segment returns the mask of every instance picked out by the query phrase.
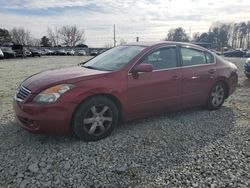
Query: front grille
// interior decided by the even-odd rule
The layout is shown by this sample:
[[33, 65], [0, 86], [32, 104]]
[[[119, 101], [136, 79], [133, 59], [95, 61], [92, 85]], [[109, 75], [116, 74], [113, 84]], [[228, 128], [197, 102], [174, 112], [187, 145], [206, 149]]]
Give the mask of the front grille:
[[31, 92], [31, 91], [23, 86], [21, 86], [19, 90], [17, 92], [15, 98], [17, 101], [22, 102], [27, 99]]

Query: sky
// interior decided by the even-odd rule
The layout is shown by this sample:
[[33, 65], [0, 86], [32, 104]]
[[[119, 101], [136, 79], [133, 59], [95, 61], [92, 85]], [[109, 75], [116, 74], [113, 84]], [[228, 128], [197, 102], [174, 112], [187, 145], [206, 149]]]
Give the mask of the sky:
[[34, 38], [40, 38], [47, 34], [47, 28], [57, 28], [64, 25], [76, 25], [80, 29], [84, 29], [85, 32], [86, 44], [92, 47], [102, 47], [113, 42], [113, 25], [116, 24], [116, 39], [118, 44], [122, 39], [128, 42], [134, 42], [138, 36], [141, 41], [158, 41], [165, 38], [169, 29], [180, 26], [184, 28], [188, 34], [192, 34], [196, 32], [206, 32], [209, 28], [211, 24], [218, 21], [223, 22], [237, 22], [250, 20], [250, 0], [0, 0], [0, 28], [12, 29], [14, 27], [22, 27], [29, 30]]

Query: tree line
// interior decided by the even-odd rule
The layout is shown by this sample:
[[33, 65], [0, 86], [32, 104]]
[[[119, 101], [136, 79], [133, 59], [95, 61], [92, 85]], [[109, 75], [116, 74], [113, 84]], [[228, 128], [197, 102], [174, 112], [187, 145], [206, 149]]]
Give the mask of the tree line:
[[85, 39], [84, 30], [79, 29], [77, 26], [73, 26], [65, 25], [67, 26], [62, 26], [58, 28], [47, 28], [47, 36], [44, 36], [40, 39], [33, 38], [30, 31], [25, 29], [21, 27], [18, 28], [14, 27], [13, 29], [9, 30], [0, 28], [0, 44], [6, 43], [8, 42], [12, 42], [16, 44], [20, 44], [26, 46], [43, 46], [47, 47], [54, 46], [58, 46], [62, 44], [66, 46], [76, 46], [77, 43], [81, 42], [85, 42]]
[[[199, 33], [200, 32], [194, 33], [192, 37], [187, 34], [185, 30], [181, 27], [173, 28], [168, 31], [167, 36], [165, 40], [185, 42], [200, 42], [209, 43], [213, 46], [217, 48], [227, 47], [249, 49], [250, 47], [250, 20], [246, 22], [232, 23], [228, 23], [216, 22], [212, 24], [207, 32]], [[47, 35], [42, 37], [41, 39], [36, 39], [32, 37], [31, 32], [22, 28], [14, 28], [10, 30], [0, 28], [0, 44], [7, 42], [12, 42], [23, 45], [28, 46], [47, 46], [45, 47], [54, 46], [58, 46], [62, 44], [66, 46], [75, 46], [79, 43], [85, 42], [84, 30], [79, 29], [77, 26], [71, 26], [68, 25], [64, 26], [51, 28], [47, 28]]]
[[198, 33], [194, 33], [191, 39], [190, 37], [182, 27], [181, 27], [170, 29], [165, 40], [175, 41], [186, 42], [199, 42], [210, 43], [215, 47], [219, 48], [226, 47], [236, 48], [249, 49], [250, 47], [250, 21], [246, 21], [248, 22], [230, 23], [226, 23], [216, 22], [211, 25], [208, 31], [209, 32]]

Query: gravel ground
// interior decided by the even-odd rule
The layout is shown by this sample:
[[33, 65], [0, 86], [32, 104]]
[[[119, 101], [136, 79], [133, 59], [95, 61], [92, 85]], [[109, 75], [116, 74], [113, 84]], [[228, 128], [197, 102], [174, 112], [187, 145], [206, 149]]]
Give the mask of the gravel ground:
[[25, 78], [34, 73], [49, 69], [73, 65], [83, 61], [83, 57], [45, 57], [20, 60], [8, 60], [0, 61], [0, 76], [1, 80], [0, 91], [1, 102], [0, 153], [0, 188], [5, 187], [35, 187], [131, 187], [209, 187], [213, 188], [220, 187], [250, 187], [250, 109], [249, 105], [250, 93], [250, 81], [245, 78], [242, 70], [245, 59], [229, 59], [239, 67], [239, 85], [236, 92], [229, 98], [221, 109], [217, 111], [208, 111], [198, 108], [183, 111], [176, 113], [171, 113], [127, 123], [117, 128], [112, 135], [105, 139], [95, 142], [86, 143], [71, 137], [56, 137], [31, 134], [21, 129], [15, 124], [11, 104], [13, 94], [17, 85]]

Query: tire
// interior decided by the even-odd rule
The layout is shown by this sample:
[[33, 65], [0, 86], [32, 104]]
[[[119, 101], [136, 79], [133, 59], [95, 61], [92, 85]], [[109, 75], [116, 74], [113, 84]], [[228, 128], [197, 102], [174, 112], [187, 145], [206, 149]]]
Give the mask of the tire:
[[225, 85], [221, 82], [217, 82], [212, 88], [209, 95], [207, 103], [207, 109], [212, 110], [216, 110], [220, 108], [223, 104], [225, 100], [226, 96], [226, 89]]
[[118, 123], [118, 115], [119, 117], [118, 109], [114, 102], [109, 99], [105, 97], [94, 97], [82, 103], [78, 108], [75, 113], [74, 118], [73, 116], [72, 127], [73, 133], [79, 138], [85, 141], [96, 141], [106, 137], [111, 134], [111, 133], [117, 125]]

